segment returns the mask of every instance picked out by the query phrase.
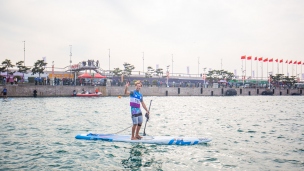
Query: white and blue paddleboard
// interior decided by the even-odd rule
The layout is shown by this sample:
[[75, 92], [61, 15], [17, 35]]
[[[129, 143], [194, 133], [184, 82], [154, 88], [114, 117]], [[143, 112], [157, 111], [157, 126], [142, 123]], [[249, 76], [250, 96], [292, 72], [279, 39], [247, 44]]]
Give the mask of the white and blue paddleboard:
[[156, 144], [167, 145], [192, 145], [210, 142], [211, 140], [212, 139], [206, 138], [187, 137], [183, 137], [163, 136], [143, 136], [143, 138], [139, 140], [131, 140], [131, 136], [129, 135], [106, 134], [99, 134], [89, 133], [87, 134], [80, 134], [76, 135], [75, 139], [95, 140], [109, 141], [112, 142], [119, 142], [138, 143]]

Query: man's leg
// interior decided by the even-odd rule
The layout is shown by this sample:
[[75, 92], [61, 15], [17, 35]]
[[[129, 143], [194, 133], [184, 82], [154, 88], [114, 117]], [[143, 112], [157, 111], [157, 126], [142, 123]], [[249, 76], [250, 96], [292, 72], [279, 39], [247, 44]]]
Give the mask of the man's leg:
[[140, 136], [139, 137], [139, 133], [141, 126], [141, 124], [138, 124], [136, 130], [136, 132], [135, 137], [139, 139], [143, 138]]
[[137, 140], [136, 135], [136, 131], [138, 123], [138, 117], [133, 117], [132, 115], [132, 120], [133, 124], [132, 129], [132, 133], [131, 140]]
[[134, 124], [132, 127], [132, 133], [131, 140], [137, 140], [136, 136], [134, 136], [135, 134], [135, 132], [137, 125]]
[[141, 139], [142, 138], [139, 134], [140, 129], [143, 121], [143, 119], [142, 115], [140, 116], [138, 116], [138, 125], [136, 131], [136, 135], [135, 133], [136, 138]]

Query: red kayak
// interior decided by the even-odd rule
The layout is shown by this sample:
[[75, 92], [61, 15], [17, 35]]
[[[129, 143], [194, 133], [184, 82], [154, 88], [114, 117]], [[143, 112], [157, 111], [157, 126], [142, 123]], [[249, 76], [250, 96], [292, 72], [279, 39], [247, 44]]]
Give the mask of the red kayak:
[[102, 95], [100, 92], [97, 94], [93, 93], [95, 94], [76, 94], [76, 96], [81, 97], [98, 97]]

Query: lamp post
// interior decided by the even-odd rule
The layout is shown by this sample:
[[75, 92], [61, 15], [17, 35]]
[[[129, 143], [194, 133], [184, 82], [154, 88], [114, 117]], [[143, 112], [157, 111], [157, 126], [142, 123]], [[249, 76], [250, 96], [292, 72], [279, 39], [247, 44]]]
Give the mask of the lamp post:
[[173, 77], [173, 61], [174, 63], [173, 58], [173, 53], [172, 55], [172, 74], [171, 74]]
[[24, 67], [25, 65], [25, 41], [23, 41], [24, 43]]
[[199, 60], [199, 56], [198, 59], [198, 77], [199, 75], [199, 63], [200, 65]]
[[[25, 65], [25, 41], [21, 41], [24, 42], [24, 67]], [[23, 74], [23, 78], [22, 79], [24, 83], [24, 72]]]
[[244, 86], [245, 74], [246, 70], [245, 69], [244, 71], [242, 67], [242, 75], [243, 83], [243, 88]]
[[110, 76], [110, 49], [108, 49], [109, 51], [109, 72], [108, 70]]
[[143, 62], [143, 75], [144, 73], [144, 52], [142, 52], [143, 54], [143, 58], [142, 56]]
[[167, 68], [167, 87], [169, 87], [168, 83], [169, 75], [169, 69], [170, 65], [168, 65]]
[[54, 85], [54, 61], [52, 61], [52, 81], [51, 85]]
[[70, 77], [69, 81], [71, 78], [71, 74], [72, 70], [71, 67], [72, 59], [71, 61], [72, 53], [72, 45], [68, 45], [70, 46], [70, 70], [69, 68], [70, 72]]
[[269, 72], [269, 84], [268, 88], [270, 89], [270, 81], [272, 73], [273, 72]]
[[204, 82], [204, 88], [207, 88], [205, 87], [206, 83], [205, 85], [206, 81], [206, 77], [205, 72], [206, 68], [203, 68], [204, 72], [203, 74]]

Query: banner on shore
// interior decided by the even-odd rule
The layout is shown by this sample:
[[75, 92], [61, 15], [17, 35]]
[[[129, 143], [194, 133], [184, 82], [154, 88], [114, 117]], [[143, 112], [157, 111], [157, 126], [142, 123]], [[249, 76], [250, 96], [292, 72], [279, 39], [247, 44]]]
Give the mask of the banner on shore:
[[65, 78], [73, 78], [73, 74], [68, 73], [66, 74], [51, 74], [53, 73], [49, 74], [50, 79], [51, 78], [55, 78], [55, 77], [60, 79]]

